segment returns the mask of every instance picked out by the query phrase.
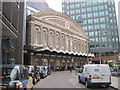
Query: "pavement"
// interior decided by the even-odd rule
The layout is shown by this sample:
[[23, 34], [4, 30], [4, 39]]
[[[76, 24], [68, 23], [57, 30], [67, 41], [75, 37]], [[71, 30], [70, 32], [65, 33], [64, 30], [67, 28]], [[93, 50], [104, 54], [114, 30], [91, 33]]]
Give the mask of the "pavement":
[[120, 81], [120, 77], [118, 77], [112, 76], [111, 78], [112, 82], [110, 86], [119, 90], [120, 90], [120, 85], [119, 87]]

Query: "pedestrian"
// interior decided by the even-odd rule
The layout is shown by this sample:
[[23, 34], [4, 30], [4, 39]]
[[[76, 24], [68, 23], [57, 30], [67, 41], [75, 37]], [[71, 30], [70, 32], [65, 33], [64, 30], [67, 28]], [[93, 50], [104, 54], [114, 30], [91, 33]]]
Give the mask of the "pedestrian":
[[59, 69], [59, 66], [56, 67], [58, 72]]
[[72, 71], [72, 67], [69, 67], [70, 71], [71, 74]]

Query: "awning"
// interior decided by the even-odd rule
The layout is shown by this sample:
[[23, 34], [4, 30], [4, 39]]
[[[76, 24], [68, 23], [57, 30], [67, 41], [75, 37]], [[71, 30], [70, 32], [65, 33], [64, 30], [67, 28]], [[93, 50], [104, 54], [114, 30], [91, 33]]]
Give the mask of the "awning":
[[119, 65], [116, 64], [111, 65], [115, 67]]
[[113, 62], [113, 60], [109, 60], [106, 62], [110, 62], [108, 63]]

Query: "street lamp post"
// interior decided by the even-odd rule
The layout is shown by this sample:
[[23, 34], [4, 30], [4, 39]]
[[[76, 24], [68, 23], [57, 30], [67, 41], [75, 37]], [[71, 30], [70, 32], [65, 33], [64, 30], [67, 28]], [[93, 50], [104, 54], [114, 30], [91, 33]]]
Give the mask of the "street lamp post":
[[102, 63], [101, 60], [101, 41], [100, 36], [100, 32], [98, 32], [99, 37], [98, 35], [99, 48], [99, 55], [100, 65]]
[[[101, 57], [101, 50], [102, 44], [101, 46], [102, 41], [100, 35], [101, 37], [101, 33], [99, 31], [98, 34], [99, 35], [98, 38], [99, 42], [98, 40], [99, 44], [99, 56], [100, 64], [102, 64]], [[103, 33], [106, 34], [106, 31]]]

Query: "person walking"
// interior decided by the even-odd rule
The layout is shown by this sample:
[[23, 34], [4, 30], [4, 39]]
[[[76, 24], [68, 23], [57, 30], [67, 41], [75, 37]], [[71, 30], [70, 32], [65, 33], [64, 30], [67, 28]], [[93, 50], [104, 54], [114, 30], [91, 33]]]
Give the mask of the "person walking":
[[69, 67], [70, 71], [71, 74], [72, 71], [72, 67]]

